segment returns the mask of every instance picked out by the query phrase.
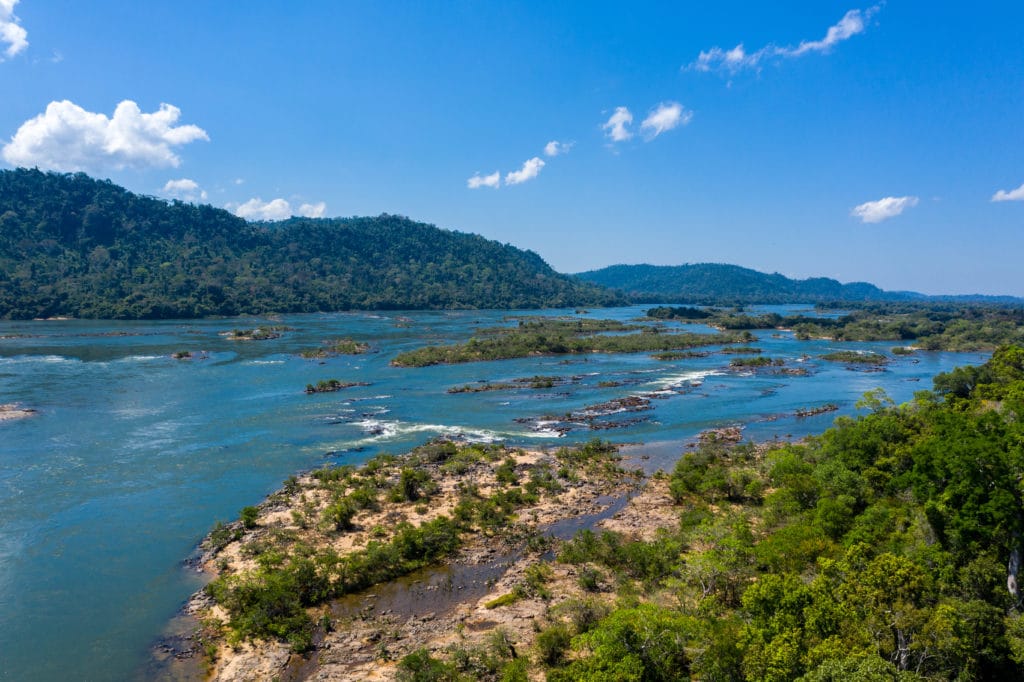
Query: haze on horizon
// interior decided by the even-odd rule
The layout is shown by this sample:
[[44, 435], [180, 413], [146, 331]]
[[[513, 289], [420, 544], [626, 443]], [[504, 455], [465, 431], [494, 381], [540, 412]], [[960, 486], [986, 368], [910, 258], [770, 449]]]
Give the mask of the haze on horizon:
[[619, 263], [730, 263], [799, 278], [821, 276], [931, 294], [1024, 294], [1018, 263], [1024, 251], [1024, 51], [1019, 36], [1024, 7], [1012, 2], [976, 8], [823, 2], [732, 8], [660, 4], [645, 12], [627, 12], [620, 3], [500, 6], [467, 2], [393, 5], [340, 2], [216, 4], [197, 2], [57, 4], [40, 0], [0, 0], [0, 166], [88, 172], [146, 194], [222, 206], [248, 219], [393, 213], [533, 249], [561, 272], [577, 272]]

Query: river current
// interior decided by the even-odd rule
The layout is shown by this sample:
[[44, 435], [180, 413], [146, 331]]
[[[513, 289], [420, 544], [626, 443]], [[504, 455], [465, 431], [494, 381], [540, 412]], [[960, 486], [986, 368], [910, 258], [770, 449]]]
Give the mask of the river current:
[[[762, 353], [806, 373], [785, 375], [776, 368], [737, 372], [717, 346], [706, 356], [665, 362], [644, 354], [545, 357], [420, 368], [396, 368], [389, 364], [397, 353], [425, 345], [467, 340], [476, 328], [515, 323], [504, 310], [452, 312], [350, 313], [160, 322], [58, 321], [0, 322], [0, 402], [37, 410], [31, 417], [0, 422], [0, 680], [122, 680], [143, 678], [151, 644], [202, 579], [182, 563], [215, 521], [236, 518], [241, 507], [259, 502], [293, 473], [334, 463], [358, 463], [379, 452], [401, 453], [440, 434], [544, 448], [599, 437], [630, 445], [624, 452], [644, 459], [647, 468], [670, 468], [690, 438], [710, 427], [742, 424], [752, 439], [797, 437], [826, 429], [838, 414], [854, 414], [856, 402], [866, 391], [881, 387], [898, 403], [929, 387], [934, 374], [987, 359], [984, 354], [920, 352], [896, 357], [881, 371], [866, 371], [819, 359], [834, 350], [871, 350], [889, 354], [893, 343], [798, 341], [788, 332], [755, 331]], [[559, 377], [552, 387], [449, 394], [446, 389], [482, 381], [503, 382], [538, 375]], [[371, 345], [366, 354], [309, 361], [297, 355], [328, 340], [347, 337]], [[277, 340], [233, 341], [221, 333], [262, 324], [290, 326]], [[369, 385], [307, 396], [305, 385], [330, 378]], [[628, 321], [643, 315], [644, 306], [591, 311], [589, 317]], [[648, 410], [618, 412], [614, 400], [646, 395]], [[795, 411], [835, 403], [840, 410], [800, 419]], [[667, 323], [672, 330], [712, 331], [704, 326]], [[774, 306], [756, 309], [792, 313], [800, 306]], [[575, 315], [574, 311], [546, 311], [518, 314]], [[171, 358], [180, 350], [193, 353], [189, 360]]]

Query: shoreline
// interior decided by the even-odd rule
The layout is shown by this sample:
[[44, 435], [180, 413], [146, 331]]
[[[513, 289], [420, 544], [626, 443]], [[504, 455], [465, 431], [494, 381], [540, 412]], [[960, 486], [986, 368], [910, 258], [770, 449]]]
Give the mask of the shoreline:
[[[482, 507], [491, 499], [518, 495], [540, 479], [546, 487], [532, 486], [539, 494], [516, 507], [501, 524], [486, 528], [475, 517], [462, 530], [459, 550], [420, 568], [306, 609], [316, 623], [306, 652], [293, 652], [286, 642], [264, 637], [238, 637], [231, 627], [232, 615], [205, 590], [196, 591], [167, 628], [178, 628], [152, 645], [149, 669], [163, 679], [208, 679], [222, 682], [258, 679], [300, 680], [317, 671], [318, 679], [388, 679], [397, 658], [449, 636], [456, 628], [463, 633], [495, 619], [518, 632], [530, 599], [516, 597], [517, 609], [488, 609], [481, 605], [503, 590], [513, 595], [530, 567], [542, 562], [555, 537], [561, 539], [627, 507], [628, 497], [644, 485], [638, 462], [629, 462], [638, 469], [625, 469], [615, 447], [578, 458], [586, 446], [549, 451], [474, 445], [444, 445], [437, 440], [379, 466], [372, 460], [359, 467], [338, 467], [362, 481], [368, 468], [378, 480], [401, 484], [402, 472], [412, 468], [427, 472], [437, 489], [420, 500], [389, 500], [354, 513], [346, 530], [324, 529], [322, 516], [339, 495], [324, 490], [319, 470], [295, 476], [248, 513], [248, 526], [242, 519], [212, 530], [186, 564], [211, 578], [211, 583], [241, 580], [259, 570], [259, 559], [251, 556], [253, 545], [269, 544], [286, 553], [298, 534], [317, 551], [333, 550], [346, 557], [356, 556], [372, 544], [386, 542], [403, 523], [418, 526], [462, 513], [467, 490], [477, 490]], [[386, 645], [388, 655], [381, 658], [374, 628], [405, 633]], [[429, 451], [444, 446], [447, 457]], [[308, 522], [315, 514], [320, 519], [315, 525]]]

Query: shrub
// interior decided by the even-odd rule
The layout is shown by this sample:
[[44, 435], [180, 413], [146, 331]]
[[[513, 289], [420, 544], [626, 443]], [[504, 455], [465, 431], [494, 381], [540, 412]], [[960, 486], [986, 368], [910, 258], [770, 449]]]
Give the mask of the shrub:
[[425, 649], [421, 648], [405, 656], [397, 665], [395, 678], [397, 682], [456, 682], [459, 678], [458, 673], [454, 667], [431, 656], [430, 652]]
[[352, 520], [357, 511], [356, 507], [348, 498], [342, 498], [329, 505], [324, 509], [323, 516], [324, 521], [332, 525], [334, 529], [339, 531], [350, 530], [353, 528]]
[[246, 529], [252, 529], [257, 526], [258, 510], [256, 506], [245, 506], [240, 513], [240, 518], [243, 525]]
[[596, 592], [600, 590], [601, 584], [601, 580], [603, 576], [600, 571], [591, 567], [585, 567], [580, 572], [578, 578], [578, 583], [581, 588], [589, 592]]
[[218, 551], [222, 549], [231, 542], [241, 537], [241, 532], [236, 529], [233, 529], [219, 521], [214, 526], [209, 535], [209, 543], [212, 548]]
[[563, 625], [558, 624], [542, 630], [536, 637], [536, 645], [541, 662], [549, 666], [554, 666], [562, 663], [571, 640], [572, 636], [568, 629]]

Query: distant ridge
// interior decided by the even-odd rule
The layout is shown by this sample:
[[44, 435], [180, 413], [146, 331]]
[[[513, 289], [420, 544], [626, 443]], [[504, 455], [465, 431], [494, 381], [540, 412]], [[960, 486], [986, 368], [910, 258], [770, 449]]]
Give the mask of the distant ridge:
[[554, 271], [539, 255], [478, 236], [446, 230], [398, 216], [327, 219], [294, 218], [278, 222], [249, 223], [222, 209], [136, 195], [108, 181], [96, 180], [84, 174], [60, 174], [20, 169], [0, 172], [0, 318], [15, 319], [60, 316], [121, 319], [188, 318], [217, 315], [380, 309], [528, 308], [616, 304], [623, 298], [596, 286]]
[[777, 273], [767, 274], [735, 265], [702, 263], [675, 266], [633, 265], [616, 265], [577, 274], [580, 279], [618, 291], [639, 302], [684, 302], [706, 304], [800, 303], [894, 301], [943, 301], [958, 302], [1021, 303], [1022, 299], [1009, 296], [961, 295], [951, 296], [931, 296], [909, 291], [885, 291], [872, 284], [863, 282], [843, 283], [830, 278], [791, 279]]

